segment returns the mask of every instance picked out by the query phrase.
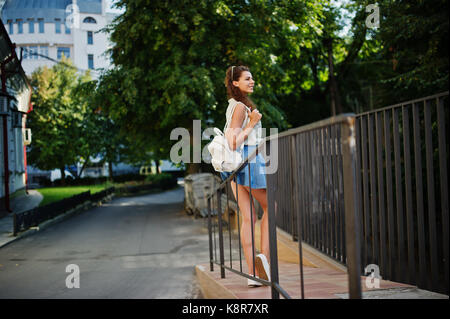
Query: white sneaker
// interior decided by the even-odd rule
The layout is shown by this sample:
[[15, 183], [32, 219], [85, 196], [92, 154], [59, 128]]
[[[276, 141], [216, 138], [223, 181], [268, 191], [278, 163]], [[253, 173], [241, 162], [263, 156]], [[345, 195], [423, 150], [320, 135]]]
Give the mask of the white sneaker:
[[265, 280], [270, 281], [270, 268], [267, 260], [264, 254], [258, 254], [255, 259], [255, 267], [257, 268], [260, 278]]
[[[263, 285], [263, 284], [257, 281], [250, 279], [248, 279], [248, 286], [251, 287], [258, 287]], [[258, 277], [256, 276], [256, 278], [260, 278]]]

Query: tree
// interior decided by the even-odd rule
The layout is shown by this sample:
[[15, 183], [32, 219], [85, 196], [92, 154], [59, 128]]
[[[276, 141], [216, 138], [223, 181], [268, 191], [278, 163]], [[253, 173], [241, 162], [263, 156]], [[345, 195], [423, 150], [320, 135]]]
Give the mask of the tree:
[[[157, 150], [167, 157], [173, 142], [169, 140], [170, 131], [176, 127], [186, 127], [192, 134], [192, 119], [200, 119], [204, 129], [207, 121], [222, 128], [225, 120], [226, 92], [223, 83], [226, 68], [231, 65], [248, 64], [261, 81], [254, 94], [254, 99], [263, 114], [263, 126], [287, 129], [287, 121], [277, 104], [276, 86], [285, 75], [276, 63], [271, 62], [273, 56], [282, 51], [281, 42], [290, 42], [290, 46], [299, 46], [294, 42], [287, 13], [297, 22], [313, 18], [317, 15], [317, 6], [307, 6], [301, 1], [262, 2], [258, 1], [198, 1], [150, 2], [142, 0], [118, 1], [118, 6], [127, 9], [109, 29], [114, 46], [111, 51], [113, 60], [121, 75], [122, 103], [109, 103], [108, 108], [109, 114], [127, 124], [122, 127], [134, 139], [151, 146], [153, 151]], [[299, 32], [295, 39], [302, 38]]]
[[86, 148], [85, 143], [88, 138], [84, 135], [82, 123], [86, 112], [87, 105], [80, 102], [80, 96], [76, 94], [76, 87], [90, 80], [89, 74], [77, 74], [76, 68], [71, 67], [72, 63], [63, 57], [61, 63], [56, 64], [51, 68], [45, 67], [39, 68], [31, 75], [31, 84], [33, 88], [32, 101], [35, 106], [28, 119], [28, 126], [33, 132], [33, 142], [29, 148], [29, 157], [30, 163], [43, 170], [60, 169], [62, 178], [64, 182], [64, 169], [66, 165], [75, 163], [79, 154]]

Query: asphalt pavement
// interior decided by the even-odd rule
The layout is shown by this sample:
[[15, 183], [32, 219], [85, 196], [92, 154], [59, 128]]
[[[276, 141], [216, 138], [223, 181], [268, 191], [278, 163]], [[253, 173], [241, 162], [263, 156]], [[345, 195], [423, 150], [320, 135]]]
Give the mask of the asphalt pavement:
[[35, 233], [10, 243], [0, 249], [0, 298], [162, 298], [166, 299], [179, 298], [202, 298], [194, 273], [194, 265], [209, 260], [207, 231], [202, 222], [186, 215], [183, 210], [184, 191], [183, 186], [166, 192], [135, 197], [117, 198], [100, 206], [83, 212]]

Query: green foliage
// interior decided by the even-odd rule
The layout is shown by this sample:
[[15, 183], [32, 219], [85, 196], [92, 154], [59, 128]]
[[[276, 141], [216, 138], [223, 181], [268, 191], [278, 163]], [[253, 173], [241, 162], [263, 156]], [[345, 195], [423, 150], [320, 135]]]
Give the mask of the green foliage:
[[283, 106], [279, 106], [278, 94], [296, 86], [295, 79], [290, 79], [278, 63], [272, 62], [280, 56], [299, 56], [302, 46], [309, 46], [315, 37], [310, 34], [320, 33], [321, 25], [318, 19], [321, 7], [320, 2], [308, 6], [302, 1], [196, 1], [150, 2], [142, 0], [118, 1], [118, 6], [127, 9], [110, 28], [111, 38], [114, 43], [111, 54], [118, 73], [117, 91], [122, 97], [111, 96], [106, 109], [114, 120], [121, 121], [123, 129], [134, 142], [145, 146], [145, 150], [167, 157], [172, 143], [169, 138], [171, 130], [176, 127], [184, 127], [192, 131], [192, 120], [200, 119], [204, 125], [223, 127], [227, 102], [226, 92], [223, 82], [228, 65], [244, 64], [249, 65], [257, 82], [254, 99], [263, 114], [263, 126], [284, 129], [288, 127], [288, 120], [285, 115]]
[[85, 135], [86, 132], [83, 127], [88, 108], [86, 103], [81, 103], [82, 98], [76, 88], [90, 80], [89, 74], [78, 75], [75, 68], [68, 67], [63, 64], [71, 65], [71, 62], [63, 57], [63, 62], [55, 65], [51, 68], [44, 67], [36, 70], [31, 77], [31, 84], [33, 88], [32, 101], [34, 105], [33, 111], [28, 115], [27, 124], [33, 132], [33, 142], [29, 149], [29, 162], [41, 169], [46, 170], [65, 167], [66, 164], [74, 163], [89, 137]]

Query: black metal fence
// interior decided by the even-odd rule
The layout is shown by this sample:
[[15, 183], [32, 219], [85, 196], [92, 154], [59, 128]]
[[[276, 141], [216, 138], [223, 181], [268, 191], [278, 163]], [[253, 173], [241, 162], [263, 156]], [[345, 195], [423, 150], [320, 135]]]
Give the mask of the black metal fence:
[[[276, 230], [277, 225], [293, 233], [297, 232], [304, 241], [347, 264], [350, 298], [361, 298], [359, 221], [356, 170], [355, 117], [351, 115], [342, 115], [284, 132], [277, 136], [270, 136], [258, 147], [259, 151], [265, 147], [269, 151], [262, 154], [278, 153], [278, 167], [275, 172], [266, 173], [268, 209], [271, 282], [254, 279], [272, 287], [272, 298], [279, 298], [279, 294], [286, 298], [291, 297], [279, 284]], [[229, 183], [235, 180], [236, 173], [242, 169], [249, 169], [247, 162], [253, 158], [254, 153], [226, 180], [218, 188], [216, 192], [208, 200], [210, 212], [214, 210], [217, 212], [217, 232], [210, 213], [208, 221], [210, 249], [210, 266], [212, 271], [216, 262], [221, 268], [221, 277], [225, 278], [225, 269], [249, 278], [253, 278], [242, 270], [240, 232], [238, 236], [239, 262], [239, 270], [233, 267], [231, 232], [228, 222], [229, 244], [229, 265], [225, 265], [224, 228], [221, 204], [221, 193], [229, 189]], [[302, 297], [305, 296], [303, 280], [302, 245], [299, 241], [299, 272]], [[239, 207], [237, 207], [238, 224], [239, 226]], [[219, 251], [219, 258], [217, 258], [217, 243]]]
[[[370, 264], [378, 266], [380, 275], [383, 279], [416, 285], [420, 288], [449, 294], [448, 261], [449, 257], [448, 186], [449, 144], [446, 135], [446, 123], [449, 123], [448, 91], [435, 95], [356, 115], [355, 131], [356, 141], [357, 199], [361, 233], [361, 271]], [[342, 167], [345, 163], [339, 141], [341, 126], [333, 125], [300, 137], [304, 156], [311, 157], [296, 177], [292, 179], [294, 169], [285, 172], [282, 180], [287, 183], [286, 187], [294, 189], [296, 180], [301, 182], [306, 193], [302, 196], [310, 201], [305, 207], [302, 223], [302, 240], [345, 265], [347, 256], [345, 241], [344, 195], [342, 181], [344, 172]], [[298, 240], [297, 215], [292, 202], [280, 200], [278, 204], [277, 225]], [[293, 161], [282, 154], [290, 154], [292, 141], [279, 138], [280, 167], [288, 167]], [[304, 199], [299, 196], [300, 205], [304, 205]]]
[[19, 232], [24, 231], [32, 227], [36, 226], [45, 221], [51, 219], [72, 209], [88, 201], [99, 201], [114, 192], [115, 188], [111, 187], [100, 192], [93, 194], [89, 191], [78, 194], [44, 206], [37, 207], [27, 211], [19, 213], [14, 213], [13, 218], [13, 235], [16, 236]]
[[358, 150], [357, 162], [358, 176], [358, 192], [361, 216], [362, 265], [375, 264], [379, 266], [380, 274], [384, 279], [416, 285], [420, 288], [449, 294], [449, 257], [448, 182], [449, 148], [445, 126], [449, 124], [448, 91], [443, 93], [394, 105], [373, 111], [356, 115], [356, 131]]

